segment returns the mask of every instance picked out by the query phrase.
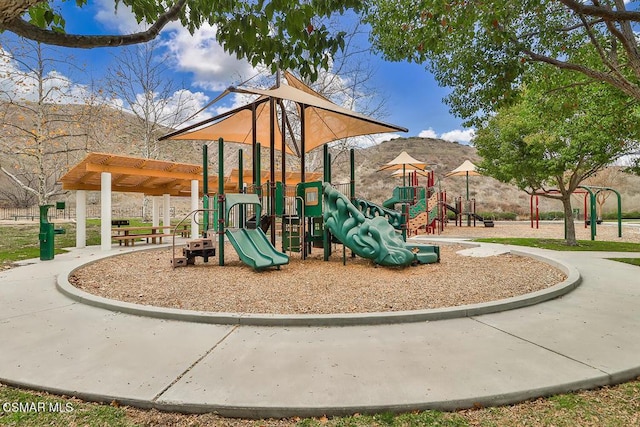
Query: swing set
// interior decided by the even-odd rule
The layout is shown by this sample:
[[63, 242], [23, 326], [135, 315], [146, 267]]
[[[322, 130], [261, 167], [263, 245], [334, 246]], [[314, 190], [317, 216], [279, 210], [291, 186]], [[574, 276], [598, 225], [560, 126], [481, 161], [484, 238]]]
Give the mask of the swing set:
[[[618, 237], [622, 237], [621, 195], [618, 191], [610, 187], [580, 185], [577, 190], [571, 194], [584, 194], [584, 210], [585, 214], [584, 223], [584, 228], [591, 227], [591, 240], [594, 240], [597, 233], [597, 223], [598, 223], [596, 207], [598, 195], [603, 192], [610, 191], [615, 193], [617, 197], [617, 211]], [[536, 192], [531, 194], [530, 199], [530, 218], [531, 228], [539, 228], [539, 211], [538, 206], [539, 200], [539, 196], [547, 194], [559, 194], [560, 190], [553, 189], [542, 192]], [[566, 222], [567, 218], [565, 218], [565, 239], [566, 237]]]

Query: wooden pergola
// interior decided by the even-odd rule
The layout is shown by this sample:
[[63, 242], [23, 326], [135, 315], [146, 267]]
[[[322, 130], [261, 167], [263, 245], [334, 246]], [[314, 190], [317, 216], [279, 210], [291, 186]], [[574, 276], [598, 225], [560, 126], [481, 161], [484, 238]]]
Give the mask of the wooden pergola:
[[[163, 196], [163, 225], [170, 226], [170, 196], [190, 197], [192, 210], [198, 209], [203, 187], [203, 169], [202, 165], [166, 161], [105, 153], [89, 153], [83, 160], [68, 171], [60, 180], [64, 190], [72, 190], [76, 192], [77, 225], [76, 246], [81, 248], [86, 246], [86, 191], [99, 191], [101, 195], [101, 246], [103, 250], [111, 250], [111, 193], [116, 192], [142, 193], [153, 197], [153, 226], [159, 225], [159, 204], [156, 199]], [[224, 180], [224, 187], [226, 192], [239, 192], [239, 171], [235, 168]], [[291, 172], [286, 175], [286, 184], [294, 185], [301, 181], [300, 172]], [[218, 177], [214, 175], [208, 178], [209, 188], [218, 188]], [[198, 224], [193, 217], [191, 227], [192, 239], [198, 236]], [[313, 179], [319, 179], [321, 173], [311, 174]], [[267, 179], [268, 173], [263, 173], [263, 184]], [[251, 171], [243, 171], [245, 175]], [[242, 182], [250, 182], [247, 178]]]
[[[202, 184], [203, 170], [202, 165], [182, 163], [104, 153], [89, 153], [86, 158], [72, 168], [60, 179], [64, 190], [76, 190], [101, 191], [101, 173], [111, 173], [111, 191], [116, 192], [128, 192], [159, 196], [167, 194], [174, 196], [191, 197], [191, 182], [195, 180], [199, 182], [199, 189], [203, 188]], [[217, 188], [218, 178], [214, 176], [209, 178], [209, 185], [213, 188]]]
[[[202, 165], [173, 162], [105, 153], [89, 153], [83, 160], [68, 171], [60, 180], [64, 190], [74, 190], [76, 194], [77, 225], [76, 246], [81, 248], [86, 246], [86, 191], [99, 191], [101, 195], [101, 246], [103, 250], [111, 250], [111, 225], [112, 215], [111, 196], [112, 192], [142, 193], [153, 197], [153, 225], [159, 225], [159, 209], [158, 196], [163, 196], [163, 225], [170, 226], [170, 196], [191, 197], [191, 209], [197, 209], [203, 182]], [[198, 224], [193, 220], [191, 226], [192, 237], [198, 236]], [[209, 185], [217, 186], [218, 177], [210, 177]]]

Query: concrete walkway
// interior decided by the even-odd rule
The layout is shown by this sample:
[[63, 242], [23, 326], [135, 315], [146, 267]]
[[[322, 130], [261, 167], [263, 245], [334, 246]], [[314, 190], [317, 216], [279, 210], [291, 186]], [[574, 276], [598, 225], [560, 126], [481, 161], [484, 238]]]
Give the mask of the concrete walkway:
[[[511, 403], [543, 395], [621, 382], [640, 376], [640, 282], [637, 267], [603, 259], [611, 253], [557, 252], [482, 244], [489, 253], [514, 248], [574, 266], [582, 277], [581, 285], [565, 296], [531, 306], [490, 314], [441, 320], [354, 326], [257, 326], [238, 324], [214, 324], [161, 319], [121, 313], [77, 302], [56, 290], [56, 275], [106, 255], [96, 247], [73, 251], [48, 262], [37, 262], [0, 273], [0, 382], [93, 400], [188, 412], [218, 411], [221, 415], [239, 417], [269, 417], [335, 415], [354, 413], [424, 409], [450, 409]], [[640, 256], [626, 253], [620, 257]]]

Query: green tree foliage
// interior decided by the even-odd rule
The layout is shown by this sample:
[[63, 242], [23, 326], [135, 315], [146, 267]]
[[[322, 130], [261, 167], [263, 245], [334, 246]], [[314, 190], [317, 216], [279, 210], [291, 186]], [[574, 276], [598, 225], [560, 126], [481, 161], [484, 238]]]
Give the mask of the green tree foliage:
[[[478, 130], [474, 142], [483, 160], [479, 166], [483, 172], [503, 182], [511, 183], [530, 194], [556, 190], [543, 196], [562, 201], [565, 218], [572, 218], [571, 194], [588, 178], [621, 156], [638, 150], [640, 110], [622, 93], [603, 83], [589, 81], [562, 85], [564, 75], [560, 72], [546, 70], [539, 74], [538, 83], [527, 86], [518, 101], [511, 106], [503, 107]], [[567, 244], [576, 244], [574, 223], [567, 221]], [[563, 86], [563, 89], [550, 89], [550, 86]]]
[[[328, 69], [330, 57], [344, 47], [344, 32], [331, 32], [322, 21], [336, 13], [341, 14], [350, 9], [358, 9], [361, 0], [259, 0], [255, 1], [225, 0], [177, 0], [160, 1], [116, 0], [115, 6], [129, 6], [139, 22], [146, 22], [149, 26], [146, 31], [125, 35], [78, 35], [65, 33], [65, 20], [63, 12], [53, 7], [54, 1], [30, 0], [15, 0], [0, 5], [0, 30], [10, 31], [25, 38], [44, 43], [70, 47], [85, 48], [126, 45], [146, 42], [155, 38], [170, 21], [178, 21], [192, 32], [208, 23], [217, 29], [217, 39], [228, 52], [247, 59], [254, 66], [260, 63], [270, 66], [274, 72], [277, 67], [298, 70], [302, 75], [315, 79], [318, 67]], [[78, 8], [86, 5], [87, 0], [74, 0]]]
[[632, 27], [640, 21], [640, 11], [629, 11], [623, 0], [601, 0], [597, 1], [561, 0], [484, 1], [476, 0], [426, 0], [418, 2], [410, 0], [370, 0], [370, 6], [366, 8], [366, 19], [372, 26], [372, 42], [389, 60], [405, 60], [426, 64], [441, 85], [453, 87], [453, 92], [446, 100], [454, 113], [467, 120], [467, 124], [479, 125], [488, 113], [513, 102], [521, 85], [536, 77], [536, 67], [540, 64], [595, 81], [604, 82], [636, 100], [640, 101], [640, 57], [637, 40]]

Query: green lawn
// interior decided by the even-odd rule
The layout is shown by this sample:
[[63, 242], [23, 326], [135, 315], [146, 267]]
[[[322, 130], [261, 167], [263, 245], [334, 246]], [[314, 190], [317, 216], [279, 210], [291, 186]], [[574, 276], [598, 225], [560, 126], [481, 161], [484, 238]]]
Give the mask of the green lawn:
[[[6, 266], [16, 261], [32, 258], [37, 258], [40, 256], [39, 229], [39, 223], [32, 224], [19, 224], [13, 225], [6, 224], [0, 225], [0, 265]], [[56, 228], [61, 228], [65, 230], [65, 234], [56, 234], [54, 238], [55, 244], [55, 253], [58, 254], [65, 251], [61, 248], [75, 247], [76, 231], [76, 227], [75, 223], [62, 223], [56, 224]], [[100, 245], [100, 219], [89, 219], [87, 222], [87, 245]], [[130, 219], [130, 226], [144, 226], [149, 224], [144, 222], [139, 219]]]
[[[121, 407], [117, 404], [105, 405], [83, 402], [79, 400], [20, 390], [0, 385], [0, 425], [5, 426], [147, 426], [163, 426], [170, 425], [176, 427], [196, 426], [271, 427], [298, 426], [336, 427], [399, 426], [483, 427], [520, 426], [594, 426], [635, 426], [640, 420], [640, 381], [636, 380], [616, 386], [537, 399], [513, 405], [491, 408], [478, 408], [453, 412], [427, 411], [417, 411], [401, 414], [354, 415], [345, 417], [295, 418], [280, 420], [271, 419], [259, 420], [225, 419], [213, 414], [185, 415]], [[15, 412], [8, 406], [9, 411], [3, 411], [3, 405], [14, 405], [20, 403], [27, 404], [39, 403], [47, 408], [63, 408], [65, 412]]]
[[[578, 241], [578, 246], [568, 246], [563, 239], [513, 238], [478, 238], [473, 240], [479, 242], [496, 243], [532, 247], [561, 251], [591, 251], [614, 252], [640, 252], [640, 244], [637, 243], [583, 240]], [[640, 266], [640, 258], [608, 258], [612, 260], [633, 265]]]
[[532, 247], [561, 251], [592, 251], [615, 252], [640, 252], [640, 243], [600, 241], [579, 240], [577, 246], [568, 246], [563, 239], [515, 238], [478, 238], [473, 240], [479, 242], [496, 243]]

